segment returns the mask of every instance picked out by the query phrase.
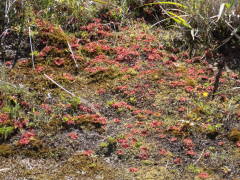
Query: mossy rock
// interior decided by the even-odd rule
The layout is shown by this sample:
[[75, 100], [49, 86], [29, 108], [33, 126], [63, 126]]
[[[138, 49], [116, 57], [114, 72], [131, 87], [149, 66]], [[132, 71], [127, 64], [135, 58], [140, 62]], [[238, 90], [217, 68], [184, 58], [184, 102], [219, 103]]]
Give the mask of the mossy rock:
[[240, 140], [240, 131], [237, 130], [237, 128], [233, 128], [228, 137], [231, 139], [229, 140], [236, 142]]

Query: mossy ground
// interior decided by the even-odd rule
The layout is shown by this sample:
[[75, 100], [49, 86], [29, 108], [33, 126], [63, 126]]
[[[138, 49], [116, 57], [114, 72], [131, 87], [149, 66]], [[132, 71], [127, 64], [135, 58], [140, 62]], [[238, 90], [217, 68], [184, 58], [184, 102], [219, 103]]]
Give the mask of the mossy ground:
[[[49, 22], [38, 19], [34, 37], [38, 52], [35, 56], [35, 65], [34, 70], [31, 59], [20, 59], [12, 70], [2, 64], [1, 74], [0, 105], [0, 114], [2, 118], [0, 122], [1, 133], [0, 156], [1, 161], [0, 170], [0, 178], [7, 179], [25, 178], [32, 179], [201, 179], [200, 172], [208, 173], [210, 179], [233, 179], [240, 176], [239, 165], [240, 128], [239, 117], [239, 89], [226, 91], [238, 86], [239, 78], [238, 72], [231, 71], [226, 68], [221, 74], [217, 92], [221, 92], [212, 99], [218, 68], [209, 63], [220, 58], [221, 54], [213, 54], [211, 58], [203, 57], [204, 49], [196, 50], [194, 54], [173, 45], [174, 38], [179, 38], [180, 34], [158, 28], [150, 31], [144, 21], [134, 21], [127, 26], [119, 27], [117, 32], [113, 28], [102, 23], [100, 19], [94, 19], [86, 26], [82, 26], [79, 32], [69, 35], [56, 25]], [[137, 172], [129, 172], [130, 167], [137, 168]], [[75, 95], [74, 97], [69, 93], [63, 90], [59, 85]], [[29, 133], [32, 137], [24, 139], [24, 135]], [[74, 58], [68, 46], [68, 42], [74, 53]], [[58, 85], [49, 80], [45, 75], [55, 81]], [[75, 60], [79, 67], [76, 68]]]

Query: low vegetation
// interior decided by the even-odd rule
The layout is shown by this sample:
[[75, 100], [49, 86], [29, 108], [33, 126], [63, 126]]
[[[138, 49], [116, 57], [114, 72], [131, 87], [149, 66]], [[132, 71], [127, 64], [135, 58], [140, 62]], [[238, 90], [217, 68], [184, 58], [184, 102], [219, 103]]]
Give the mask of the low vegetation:
[[0, 179], [16, 179], [20, 178], [33, 179], [178, 179], [237, 179], [240, 175], [240, 143], [239, 70], [240, 28], [239, 1], [204, 1], [184, 0], [159, 2], [154, 0], [88, 1], [49, 0], [17, 1], [6, 0], [0, 3], [1, 40], [0, 109]]

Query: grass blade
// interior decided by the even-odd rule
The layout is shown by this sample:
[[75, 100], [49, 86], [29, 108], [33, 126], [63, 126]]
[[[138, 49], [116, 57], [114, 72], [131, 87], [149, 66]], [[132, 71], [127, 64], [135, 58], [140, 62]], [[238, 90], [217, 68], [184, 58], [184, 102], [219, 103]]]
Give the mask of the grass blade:
[[220, 18], [224, 9], [225, 5], [225, 3], [222, 3], [219, 10], [218, 19], [216, 21], [217, 23]]
[[171, 18], [178, 23], [178, 24], [183, 25], [191, 29], [193, 28], [185, 21], [187, 20], [185, 20], [179, 16], [174, 13], [173, 13], [169, 11], [167, 11], [167, 13], [173, 16], [175, 16]]
[[155, 2], [157, 3], [152, 3], [144, 4], [138, 7], [141, 7], [150, 5], [161, 4], [168, 4], [178, 6], [185, 8], [186, 8], [188, 7], [181, 5], [183, 4], [171, 2]]
[[106, 4], [110, 4], [108, 2], [97, 0], [93, 0], [93, 1]]

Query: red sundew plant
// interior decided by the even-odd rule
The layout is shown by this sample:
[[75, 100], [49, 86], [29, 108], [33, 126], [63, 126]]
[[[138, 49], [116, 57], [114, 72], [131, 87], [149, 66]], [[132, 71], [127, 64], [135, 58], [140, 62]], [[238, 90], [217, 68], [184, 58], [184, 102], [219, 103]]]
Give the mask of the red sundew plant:
[[130, 147], [131, 146], [127, 143], [122, 143], [122, 148], [125, 149], [129, 149]]
[[78, 137], [78, 133], [69, 133], [68, 136], [72, 139], [77, 139]]
[[151, 113], [153, 112], [149, 110], [145, 110], [145, 113], [149, 115], [153, 114]]
[[45, 70], [45, 67], [41, 66], [42, 67], [38, 67], [34, 69], [35, 74], [36, 73], [40, 73]]
[[240, 141], [238, 141], [237, 144], [238, 147], [240, 147]]
[[239, 78], [238, 77], [238, 75], [233, 73], [233, 71], [230, 76], [235, 79]]
[[23, 102], [22, 100], [21, 106], [24, 108], [29, 108], [30, 106], [28, 102], [24, 100]]
[[5, 64], [6, 67], [10, 67], [12, 64], [12, 62], [10, 61], [6, 61]]
[[20, 59], [19, 62], [19, 64], [23, 65], [28, 63], [28, 59]]
[[47, 53], [47, 52], [51, 51], [52, 47], [50, 46], [46, 46], [42, 51]]
[[0, 123], [4, 123], [7, 122], [8, 118], [7, 120], [7, 115], [5, 114], [0, 114]]
[[174, 158], [174, 163], [179, 164], [181, 164], [181, 159], [180, 158], [176, 158], [175, 160]]
[[68, 125], [70, 125], [74, 124], [74, 121], [72, 116], [70, 115], [64, 115], [63, 118], [64, 122]]
[[130, 167], [129, 170], [131, 172], [137, 172], [139, 170], [136, 168]]
[[210, 157], [210, 152], [208, 151], [204, 153], [205, 158], [206, 157]]
[[183, 102], [187, 101], [187, 98], [181, 96], [180, 95], [179, 100]]
[[185, 108], [183, 106], [179, 108], [178, 111], [180, 112], [184, 112], [185, 110]]
[[131, 140], [131, 144], [134, 144], [138, 141], [137, 140], [136, 138], [132, 138]]
[[219, 142], [218, 144], [219, 146], [223, 146], [224, 144], [224, 142]]
[[173, 137], [171, 138], [171, 142], [173, 142], [177, 141], [177, 138]]
[[105, 89], [101, 88], [100, 88], [97, 93], [98, 94], [105, 94]]
[[175, 76], [181, 77], [182, 75], [182, 73], [175, 73]]
[[199, 178], [203, 179], [207, 179], [211, 177], [207, 174], [209, 173], [201, 172], [199, 174]]
[[193, 60], [191, 59], [186, 59], [185, 62], [189, 64], [192, 64], [193, 62]]
[[211, 85], [207, 87], [206, 90], [208, 92], [210, 92], [214, 90], [214, 86]]
[[166, 138], [166, 135], [162, 134], [161, 134], [158, 136], [162, 139]]
[[132, 135], [131, 133], [130, 133], [126, 133], [125, 135], [128, 139], [133, 136]]
[[124, 151], [122, 150], [118, 150], [117, 154], [120, 156], [122, 156], [124, 153]]
[[19, 139], [19, 143], [22, 145], [26, 145], [29, 144], [31, 138], [32, 138], [36, 135], [34, 133], [28, 132], [27, 133], [22, 135], [20, 141]]
[[65, 61], [61, 58], [57, 57], [57, 59], [56, 57], [54, 61], [57, 66], [62, 66], [60, 65], [64, 64]]
[[172, 61], [177, 61], [178, 59], [178, 57], [177, 56], [169, 55], [169, 59]]
[[162, 84], [166, 81], [163, 79], [161, 79], [157, 81], [159, 84]]
[[139, 126], [143, 125], [143, 122], [138, 122], [140, 121], [136, 122], [136, 125]]
[[135, 134], [139, 132], [139, 130], [137, 129], [133, 129], [131, 130], [132, 134]]
[[197, 89], [199, 92], [200, 93], [204, 92], [203, 91], [203, 88], [200, 84], [199, 86], [198, 84]]
[[186, 86], [185, 89], [187, 92], [190, 92], [194, 91], [194, 87], [190, 86]]
[[148, 131], [146, 130], [142, 131], [140, 133], [141, 136], [147, 136], [148, 135]]
[[64, 106], [67, 108], [67, 109], [71, 107], [71, 104], [69, 103]]
[[99, 123], [103, 125], [105, 125], [107, 123], [106, 118], [102, 117], [97, 115], [94, 119], [93, 117], [93, 122], [95, 123]]
[[21, 120], [17, 119], [16, 121], [16, 119], [12, 119], [12, 123], [15, 124], [13, 125], [19, 129], [23, 128], [24, 126], [25, 128], [28, 123], [28, 120]]
[[143, 160], [146, 160], [148, 158], [148, 154], [146, 153], [140, 153], [138, 157]]
[[155, 127], [162, 126], [163, 123], [158, 121], [154, 121], [151, 123], [147, 123], [150, 125], [148, 126]]
[[147, 152], [149, 150], [145, 147], [143, 147], [142, 146], [141, 151]]
[[219, 78], [219, 82], [223, 83], [224, 82], [227, 80], [223, 78]]
[[187, 52], [183, 51], [182, 55], [184, 58], [188, 58], [189, 56]]
[[141, 111], [143, 110], [137, 109], [133, 112], [134, 114], [135, 115], [136, 115], [143, 112]]
[[208, 80], [208, 76], [204, 75], [200, 75], [200, 76], [202, 79], [203, 80]]
[[74, 80], [74, 76], [73, 78], [70, 74], [64, 73], [63, 72], [63, 77], [64, 77], [69, 80], [73, 81]]
[[160, 149], [159, 154], [166, 156], [168, 153], [169, 152], [163, 149]]
[[92, 150], [87, 149], [87, 150], [82, 153], [85, 155], [89, 155], [93, 154], [94, 151]]
[[120, 143], [127, 143], [129, 141], [126, 139], [122, 138], [117, 141]]
[[194, 58], [194, 62], [198, 62], [197, 63], [201, 62], [201, 57], [199, 56], [195, 57]]
[[163, 130], [160, 128], [156, 128], [156, 131], [160, 133], [162, 133]]
[[119, 123], [120, 121], [120, 120], [116, 118], [114, 119], [113, 120], [114, 123]]
[[130, 124], [125, 125], [126, 128], [128, 128], [132, 129], [134, 126]]
[[186, 152], [188, 153], [186, 154], [191, 155], [195, 155], [195, 152], [192, 150], [190, 150]]
[[172, 81], [168, 83], [170, 84], [169, 85], [174, 88], [178, 85], [177, 82], [173, 81]]
[[188, 138], [187, 138], [185, 139], [184, 140], [185, 144], [186, 142], [186, 147], [190, 149], [192, 149], [194, 145], [193, 144], [192, 140]]

